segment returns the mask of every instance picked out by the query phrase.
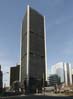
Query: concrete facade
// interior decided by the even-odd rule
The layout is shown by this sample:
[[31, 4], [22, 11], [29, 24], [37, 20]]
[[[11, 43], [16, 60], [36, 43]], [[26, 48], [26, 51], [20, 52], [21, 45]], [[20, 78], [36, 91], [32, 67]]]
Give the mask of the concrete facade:
[[65, 84], [68, 85], [72, 85], [72, 71], [71, 64], [67, 63], [64, 63], [64, 67], [65, 79]]
[[61, 78], [61, 82], [64, 82], [64, 66], [63, 62], [59, 62], [61, 63], [57, 63], [53, 65], [51, 70], [53, 75], [53, 73], [56, 74]]

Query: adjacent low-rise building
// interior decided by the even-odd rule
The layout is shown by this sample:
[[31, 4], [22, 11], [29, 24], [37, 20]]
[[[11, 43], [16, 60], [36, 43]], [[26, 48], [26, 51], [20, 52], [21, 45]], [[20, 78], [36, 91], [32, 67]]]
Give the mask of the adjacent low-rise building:
[[53, 86], [58, 85], [62, 82], [61, 81], [60, 77], [56, 74], [53, 74], [48, 77], [49, 85], [49, 86]]
[[1, 64], [0, 67], [0, 92], [2, 92], [3, 84], [3, 74], [1, 70]]
[[71, 64], [62, 62], [61, 62], [59, 63], [58, 63], [52, 66], [52, 73], [57, 74], [61, 79], [61, 83], [63, 83], [67, 86], [72, 85], [72, 71]]
[[10, 70], [10, 87], [14, 81], [19, 81], [20, 68], [20, 65], [16, 65], [15, 67], [11, 67]]

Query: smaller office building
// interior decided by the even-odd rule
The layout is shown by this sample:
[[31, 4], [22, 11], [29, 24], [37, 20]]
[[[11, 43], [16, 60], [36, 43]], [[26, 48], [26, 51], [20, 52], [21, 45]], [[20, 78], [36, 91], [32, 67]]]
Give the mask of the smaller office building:
[[10, 70], [10, 87], [14, 81], [19, 81], [20, 68], [20, 65], [16, 65], [15, 67], [11, 67]]
[[72, 84], [72, 71], [71, 64], [63, 62], [58, 62], [60, 63], [56, 63], [56, 64], [52, 66], [52, 75], [53, 73], [58, 75], [61, 79], [61, 83], [63, 83], [67, 86], [73, 85]]
[[49, 83], [49, 86], [53, 86], [58, 85], [62, 82], [61, 81], [60, 77], [56, 74], [51, 74], [53, 75], [50, 75], [48, 79]]
[[0, 92], [2, 92], [3, 84], [3, 74], [1, 70], [1, 64], [0, 67]]

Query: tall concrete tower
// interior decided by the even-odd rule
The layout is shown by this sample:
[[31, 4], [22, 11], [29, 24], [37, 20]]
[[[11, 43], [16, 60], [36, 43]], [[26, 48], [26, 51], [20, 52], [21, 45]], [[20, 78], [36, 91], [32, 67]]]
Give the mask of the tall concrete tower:
[[65, 85], [68, 85], [66, 86], [71, 85], [72, 85], [72, 69], [71, 64], [67, 63], [65, 63], [64, 66], [65, 80]]
[[23, 82], [25, 78], [29, 78], [28, 79], [31, 77], [38, 79], [42, 79], [44, 75], [45, 80], [47, 80], [47, 69], [46, 54], [46, 38], [45, 31], [46, 33], [45, 28], [45, 20], [44, 16], [43, 16], [38, 12], [33, 9], [28, 5], [26, 11], [25, 15], [23, 19], [22, 26], [22, 35], [21, 39], [22, 37], [21, 44], [21, 70], [20, 68], [21, 72], [21, 82]]

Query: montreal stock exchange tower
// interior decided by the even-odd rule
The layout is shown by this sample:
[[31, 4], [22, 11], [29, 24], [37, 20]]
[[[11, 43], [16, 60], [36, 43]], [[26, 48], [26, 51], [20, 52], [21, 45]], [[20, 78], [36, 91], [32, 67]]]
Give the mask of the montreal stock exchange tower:
[[[32, 86], [32, 84], [30, 84], [31, 77], [32, 79], [32, 83], [34, 78], [36, 81], [36, 83], [38, 83], [37, 81], [43, 80], [41, 79], [47, 80], [47, 69], [46, 54], [46, 36], [45, 32], [46, 34], [45, 25], [45, 17], [43, 16], [38, 12], [32, 8], [28, 5], [27, 6], [27, 7], [25, 15], [22, 22], [22, 27], [21, 42], [21, 63], [20, 76], [21, 82], [25, 82], [23, 81], [26, 80], [28, 86]], [[35, 83], [34, 86], [36, 85]]]

